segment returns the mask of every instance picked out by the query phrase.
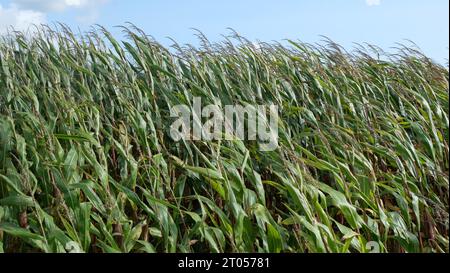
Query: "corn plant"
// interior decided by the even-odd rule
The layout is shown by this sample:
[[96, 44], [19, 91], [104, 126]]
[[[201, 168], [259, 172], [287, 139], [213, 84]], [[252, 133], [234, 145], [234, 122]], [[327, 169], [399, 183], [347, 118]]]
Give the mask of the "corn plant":
[[[124, 39], [118, 40], [100, 25], [87, 34], [75, 34], [65, 25], [51, 28], [43, 26], [30, 34], [12, 32], [0, 38], [0, 252], [175, 253], [209, 252], [282, 253], [364, 253], [373, 251], [374, 244], [380, 252], [449, 252], [449, 246], [449, 89], [448, 68], [429, 59], [414, 46], [399, 45], [395, 53], [387, 53], [373, 45], [359, 46], [350, 52], [327, 39], [318, 46], [290, 40], [282, 44], [253, 43], [233, 32], [220, 43], [212, 43], [199, 33], [200, 46], [174, 44], [171, 48], [165, 48], [135, 26], [123, 27]], [[261, 152], [254, 141], [234, 140], [212, 141], [175, 141], [170, 138], [171, 107], [181, 104], [191, 105], [193, 96], [221, 107], [238, 104], [251, 105], [279, 104], [279, 147], [275, 151]]]

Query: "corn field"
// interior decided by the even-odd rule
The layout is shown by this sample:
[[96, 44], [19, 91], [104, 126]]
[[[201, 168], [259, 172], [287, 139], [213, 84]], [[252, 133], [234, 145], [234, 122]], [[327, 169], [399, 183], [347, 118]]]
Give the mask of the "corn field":
[[[414, 46], [399, 45], [392, 54], [372, 45], [357, 46], [350, 52], [330, 40], [314, 45], [289, 40], [284, 43], [254, 43], [233, 32], [218, 43], [209, 42], [203, 34], [198, 33], [199, 46], [175, 44], [167, 49], [135, 26], [122, 27], [125, 38], [119, 40], [101, 26], [81, 36], [62, 26], [38, 28], [31, 35], [13, 31], [0, 39], [0, 252], [26, 252], [62, 253], [74, 251], [100, 253], [365, 253], [373, 251], [374, 244], [382, 253], [449, 252], [449, 69], [429, 59]], [[255, 105], [274, 104], [279, 106], [279, 147], [274, 151], [262, 152], [255, 141], [232, 140], [216, 141], [173, 141], [170, 137], [170, 108], [178, 104], [192, 105], [192, 97], [200, 97], [207, 103], [223, 106], [233, 104]]]

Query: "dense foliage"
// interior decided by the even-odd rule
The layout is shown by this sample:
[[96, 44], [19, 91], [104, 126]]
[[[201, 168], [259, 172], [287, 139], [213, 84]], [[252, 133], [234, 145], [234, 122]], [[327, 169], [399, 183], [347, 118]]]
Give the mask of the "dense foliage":
[[[199, 33], [200, 47], [174, 45], [172, 49], [166, 49], [134, 27], [123, 29], [128, 38], [120, 42], [102, 27], [78, 37], [63, 25], [55, 29], [45, 28], [28, 35], [13, 33], [0, 38], [0, 252], [64, 252], [79, 249], [85, 252], [369, 252], [379, 245], [382, 252], [448, 252], [449, 212], [449, 89], [448, 68], [435, 63], [412, 47], [399, 46], [396, 54], [388, 54], [373, 46], [358, 47], [350, 53], [330, 41], [315, 46], [292, 41], [281, 44], [252, 43], [234, 33], [218, 44], [211, 44]], [[279, 148], [272, 152], [261, 152], [254, 141], [184, 141], [176, 143], [170, 137], [170, 107], [180, 104], [191, 105], [193, 96], [201, 97], [205, 103], [263, 105], [272, 103], [280, 106]]]

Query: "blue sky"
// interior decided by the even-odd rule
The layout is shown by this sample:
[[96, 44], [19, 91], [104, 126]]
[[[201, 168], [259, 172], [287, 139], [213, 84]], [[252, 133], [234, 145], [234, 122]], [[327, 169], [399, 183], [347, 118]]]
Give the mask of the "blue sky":
[[31, 23], [49, 23], [57, 21], [68, 23], [71, 27], [87, 30], [91, 24], [98, 23], [107, 27], [112, 27], [129, 21], [140, 27], [166, 45], [171, 43], [166, 37], [171, 37], [181, 43], [195, 43], [196, 39], [190, 27], [200, 29], [212, 40], [221, 40], [221, 34], [228, 34], [227, 28], [231, 27], [251, 40], [269, 41], [287, 39], [297, 39], [307, 42], [317, 42], [321, 39], [320, 35], [325, 35], [348, 48], [352, 47], [353, 42], [361, 43], [366, 42], [375, 44], [387, 49], [408, 38], [416, 42], [427, 55], [445, 64], [449, 54], [449, 0], [281, 0], [277, 1], [261, 0], [225, 0], [221, 1], [193, 0], [56, 0], [0, 0], [0, 32], [4, 31], [6, 26], [13, 25], [19, 29], [24, 29]]

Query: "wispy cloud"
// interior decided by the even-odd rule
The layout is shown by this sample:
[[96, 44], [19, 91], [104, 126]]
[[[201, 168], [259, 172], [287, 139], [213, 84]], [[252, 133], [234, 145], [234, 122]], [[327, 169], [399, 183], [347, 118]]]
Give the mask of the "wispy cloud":
[[366, 0], [366, 4], [369, 6], [377, 6], [381, 4], [381, 0]]
[[0, 35], [12, 29], [20, 31], [26, 31], [32, 24], [38, 25], [46, 22], [46, 15], [39, 11], [30, 10], [26, 9], [20, 9], [15, 5], [11, 5], [7, 7], [2, 7], [0, 4]]
[[5, 32], [8, 28], [12, 28], [23, 31], [28, 29], [33, 24], [39, 25], [47, 22], [47, 13], [61, 13], [72, 9], [77, 11], [76, 19], [85, 24], [91, 24], [97, 19], [99, 12], [99, 7], [110, 0], [12, 0], [8, 6], [4, 7], [0, 6], [0, 34]]
[[97, 6], [108, 1], [106, 0], [13, 0], [12, 2], [18, 6], [18, 8], [35, 10], [43, 12], [61, 12], [71, 8], [75, 8], [78, 9], [92, 7]]

